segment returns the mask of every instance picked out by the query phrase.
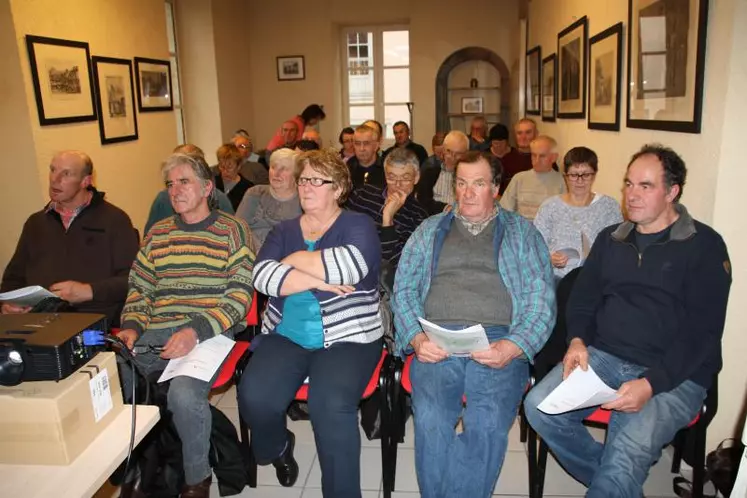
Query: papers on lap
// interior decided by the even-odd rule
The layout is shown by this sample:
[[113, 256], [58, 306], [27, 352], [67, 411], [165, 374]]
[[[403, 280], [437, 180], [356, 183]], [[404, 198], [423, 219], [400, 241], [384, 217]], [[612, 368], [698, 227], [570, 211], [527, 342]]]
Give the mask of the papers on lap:
[[567, 378], [552, 391], [538, 406], [539, 410], [552, 415], [599, 405], [613, 401], [618, 398], [616, 391], [604, 383], [589, 365], [587, 371], [583, 371], [580, 367], [576, 367]]
[[439, 326], [422, 318], [418, 318], [421, 325], [428, 338], [449, 354], [457, 356], [468, 356], [475, 351], [484, 350], [489, 348], [489, 343], [483, 326], [479, 324], [460, 330], [450, 330]]
[[158, 380], [159, 383], [169, 380], [177, 376], [187, 376], [208, 382], [213, 376], [233, 348], [235, 341], [223, 335], [219, 335], [200, 343], [188, 354], [180, 358], [170, 360], [162, 374]]
[[50, 297], [56, 297], [56, 295], [40, 286], [30, 286], [15, 290], [3, 293], [0, 293], [0, 302], [21, 306], [34, 306], [44, 299]]

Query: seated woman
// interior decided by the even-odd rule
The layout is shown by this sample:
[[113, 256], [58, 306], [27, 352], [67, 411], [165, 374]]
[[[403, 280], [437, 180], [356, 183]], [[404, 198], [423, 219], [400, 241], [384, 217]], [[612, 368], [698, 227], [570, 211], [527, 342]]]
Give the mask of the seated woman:
[[382, 352], [382, 325], [379, 309], [378, 283], [381, 254], [376, 227], [368, 216], [340, 209], [351, 189], [350, 172], [336, 151], [307, 151], [299, 156], [295, 175], [304, 215], [276, 224], [267, 237], [254, 265], [253, 284], [256, 290], [271, 297], [263, 317], [262, 335], [253, 342], [254, 351], [238, 387], [240, 414], [251, 430], [254, 455], [259, 465], [274, 464], [280, 485], [292, 487], [298, 476], [298, 466], [293, 457], [295, 437], [286, 427], [286, 410], [305, 378], [309, 377], [309, 412], [322, 473], [322, 490], [325, 497], [360, 498], [360, 433], [358, 427], [358, 404]]
[[245, 220], [252, 232], [257, 250], [260, 249], [271, 229], [281, 221], [296, 218], [302, 213], [294, 176], [295, 162], [299, 153], [291, 149], [278, 149], [270, 156], [269, 185], [257, 185], [247, 190], [236, 211], [236, 216]]
[[219, 162], [218, 165], [219, 173], [215, 177], [215, 185], [217, 189], [225, 193], [228, 197], [234, 210], [236, 209], [243, 198], [246, 191], [254, 185], [254, 184], [239, 174], [243, 158], [242, 154], [236, 146], [230, 142], [219, 147], [216, 153]]
[[623, 221], [619, 203], [611, 197], [593, 192], [592, 188], [598, 168], [598, 159], [594, 151], [585, 147], [576, 147], [568, 151], [564, 158], [564, 167], [567, 189], [566, 193], [551, 197], [544, 201], [539, 208], [534, 223], [542, 235], [549, 249], [556, 279], [560, 279], [572, 270], [582, 265], [596, 237], [603, 228]]

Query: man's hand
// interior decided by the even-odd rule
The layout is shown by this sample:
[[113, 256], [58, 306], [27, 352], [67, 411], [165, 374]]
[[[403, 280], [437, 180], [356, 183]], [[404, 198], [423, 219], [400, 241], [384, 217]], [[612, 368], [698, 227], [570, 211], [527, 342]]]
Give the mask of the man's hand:
[[135, 343], [139, 337], [138, 333], [132, 329], [121, 329], [115, 336], [122, 341], [126, 345], [128, 349], [132, 351]]
[[492, 368], [499, 369], [505, 367], [514, 359], [522, 355], [523, 351], [512, 341], [506, 339], [502, 339], [495, 342], [491, 343], [489, 349], [480, 351], [476, 351], [471, 354], [472, 359], [479, 363]]
[[579, 365], [584, 372], [588, 369], [588, 351], [583, 341], [579, 338], [574, 338], [571, 342], [563, 360], [563, 379], [566, 379], [571, 372]]
[[8, 303], [3, 303], [0, 310], [0, 313], [5, 314], [13, 314], [26, 313], [31, 310], [31, 306], [21, 306], [15, 305]]
[[614, 410], [623, 412], [634, 413], [640, 411], [647, 402], [652, 398], [653, 394], [652, 387], [647, 379], [643, 378], [629, 381], [622, 384], [616, 393], [620, 396], [617, 400], [602, 405], [603, 409]]
[[76, 304], [91, 301], [93, 297], [92, 285], [74, 281], [63, 281], [51, 285], [49, 290], [60, 298], [72, 304]]
[[558, 252], [552, 252], [551, 255], [551, 262], [554, 268], [564, 268], [568, 261], [568, 257], [562, 253]]
[[324, 291], [333, 293], [337, 295], [345, 295], [354, 292], [355, 287], [350, 285], [342, 285], [330, 284], [322, 281], [319, 285], [315, 288], [320, 291]]
[[448, 353], [427, 338], [427, 336], [423, 331], [414, 337], [410, 343], [414, 350], [418, 361], [425, 363], [436, 363], [441, 361], [448, 357]]
[[397, 191], [389, 190], [382, 212], [382, 226], [392, 226], [394, 216], [404, 204], [407, 198], [407, 197], [403, 192]]
[[166, 343], [160, 355], [161, 358], [166, 359], [170, 359], [179, 358], [188, 354], [198, 344], [198, 337], [196, 331], [191, 328], [184, 328], [173, 334]]

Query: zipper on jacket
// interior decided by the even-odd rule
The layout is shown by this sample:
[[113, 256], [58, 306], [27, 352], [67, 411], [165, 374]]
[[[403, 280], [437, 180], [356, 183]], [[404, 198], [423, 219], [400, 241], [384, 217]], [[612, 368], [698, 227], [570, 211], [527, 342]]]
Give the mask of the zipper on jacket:
[[[680, 242], [685, 241], [690, 239], [694, 235], [691, 235], [686, 238], [681, 240], [673, 240], [669, 238], [662, 242], [658, 242], [650, 244], [644, 249], [644, 251], [650, 247], [655, 246], [662, 245], [662, 246], [670, 242]], [[643, 252], [639, 251], [636, 245], [631, 242], [624, 242], [634, 248], [638, 256], [638, 261], [637, 265], [640, 269], [642, 265], [642, 260]]]

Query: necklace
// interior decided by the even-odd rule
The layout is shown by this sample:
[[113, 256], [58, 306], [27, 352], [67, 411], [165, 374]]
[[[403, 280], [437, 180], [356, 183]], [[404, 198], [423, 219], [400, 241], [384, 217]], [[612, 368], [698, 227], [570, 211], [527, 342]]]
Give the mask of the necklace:
[[310, 239], [316, 240], [324, 233], [341, 212], [341, 209], [337, 209], [321, 227], [315, 230], [311, 228], [311, 226], [308, 215], [304, 215], [304, 218], [308, 234], [310, 235]]

